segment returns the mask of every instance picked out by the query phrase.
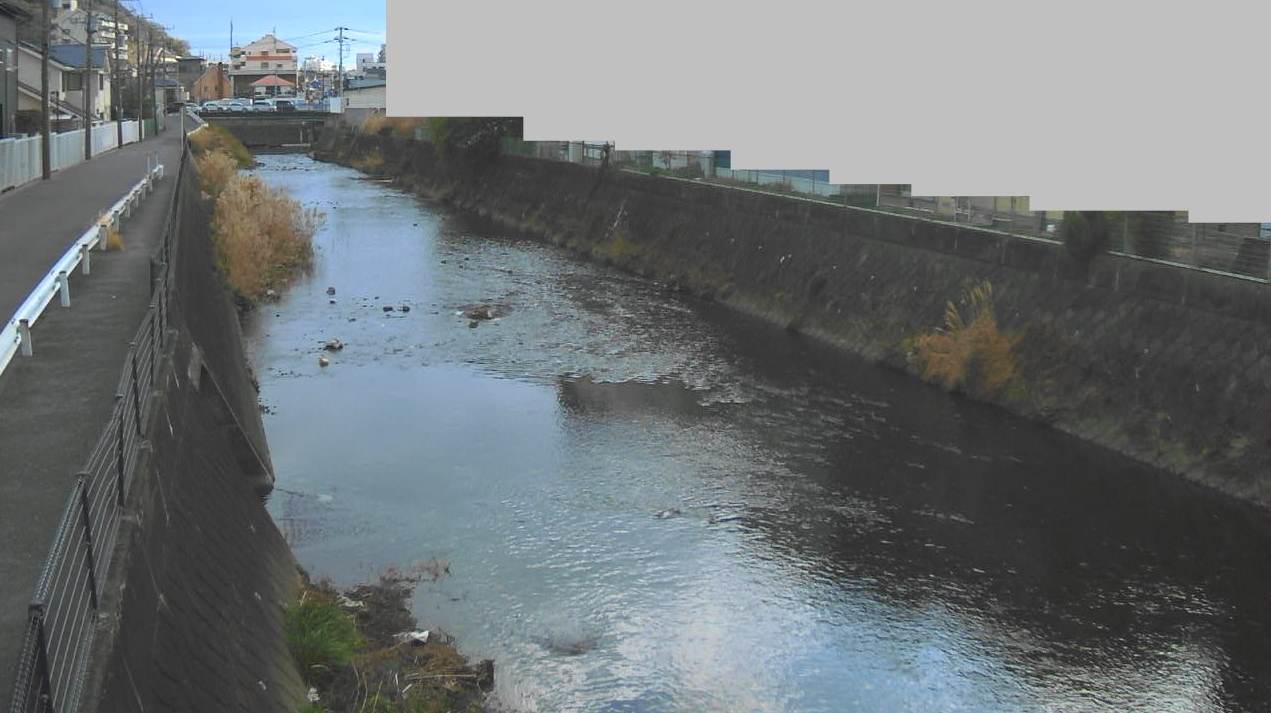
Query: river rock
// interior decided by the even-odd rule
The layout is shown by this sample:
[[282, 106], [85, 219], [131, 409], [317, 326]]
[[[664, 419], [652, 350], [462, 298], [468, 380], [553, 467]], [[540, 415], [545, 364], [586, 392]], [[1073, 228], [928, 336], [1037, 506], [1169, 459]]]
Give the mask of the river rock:
[[481, 305], [465, 310], [463, 314], [471, 320], [475, 321], [492, 319], [493, 314], [489, 306]]
[[342, 350], [344, 347], [343, 343], [337, 339], [332, 339], [324, 344], [323, 349], [332, 352]]

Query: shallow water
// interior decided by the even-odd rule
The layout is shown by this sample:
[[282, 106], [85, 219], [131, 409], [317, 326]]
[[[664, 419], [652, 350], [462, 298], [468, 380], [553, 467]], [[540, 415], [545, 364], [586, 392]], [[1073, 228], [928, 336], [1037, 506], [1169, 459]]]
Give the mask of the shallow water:
[[[1271, 709], [1271, 528], [1266, 517], [1072, 439], [947, 394], [711, 305], [668, 293], [649, 282], [577, 260], [558, 249], [514, 237], [340, 168], [285, 154], [262, 157], [261, 177], [326, 212], [314, 272], [250, 320], [246, 329], [278, 480], [269, 506], [306, 569], [348, 585], [393, 565], [423, 572], [448, 563], [449, 573], [420, 584], [412, 603], [421, 625], [453, 633], [468, 655], [496, 659], [496, 702], [515, 711], [1260, 711]], [[488, 306], [496, 318], [471, 325], [463, 310]], [[347, 346], [329, 354], [320, 347], [334, 337]]]

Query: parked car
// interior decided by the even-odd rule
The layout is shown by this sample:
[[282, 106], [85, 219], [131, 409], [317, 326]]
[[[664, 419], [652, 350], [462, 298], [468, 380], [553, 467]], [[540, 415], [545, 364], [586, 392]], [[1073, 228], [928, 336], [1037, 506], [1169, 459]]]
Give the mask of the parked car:
[[251, 100], [250, 110], [256, 112], [269, 112], [277, 110], [273, 100], [265, 98], [259, 98]]
[[232, 112], [246, 112], [250, 110], [249, 104], [246, 100], [240, 99], [235, 99], [227, 102], [223, 107], [224, 110]]
[[297, 107], [293, 99], [276, 99], [274, 102], [275, 110], [281, 112], [287, 112], [296, 111]]
[[200, 114], [210, 113], [223, 110], [221, 106], [217, 101], [208, 101], [199, 106], [198, 109]]

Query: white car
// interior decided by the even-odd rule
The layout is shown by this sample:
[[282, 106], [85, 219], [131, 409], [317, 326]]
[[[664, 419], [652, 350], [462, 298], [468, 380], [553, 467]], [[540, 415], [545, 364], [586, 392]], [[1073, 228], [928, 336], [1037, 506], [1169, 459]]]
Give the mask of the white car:
[[233, 112], [245, 112], [250, 111], [250, 106], [246, 100], [239, 99], [235, 99], [227, 102], [223, 105], [222, 110]]
[[269, 112], [276, 111], [274, 100], [270, 99], [259, 98], [251, 100], [250, 110], [256, 112]]

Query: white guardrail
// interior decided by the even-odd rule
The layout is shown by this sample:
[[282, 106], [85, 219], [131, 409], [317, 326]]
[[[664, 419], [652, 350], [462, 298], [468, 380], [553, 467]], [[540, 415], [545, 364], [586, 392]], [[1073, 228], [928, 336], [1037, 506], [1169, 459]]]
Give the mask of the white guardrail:
[[109, 228], [118, 229], [121, 219], [131, 217], [132, 211], [144, 196], [153, 191], [155, 181], [163, 179], [164, 167], [155, 154], [151, 167], [151, 157], [147, 158], [148, 169], [145, 176], [109, 209], [74, 242], [39, 283], [0, 331], [0, 375], [19, 351], [29, 357], [33, 352], [30, 328], [34, 326], [55, 295], [60, 295], [60, 304], [64, 307], [70, 306], [69, 275], [77, 267], [82, 265], [82, 275], [90, 275], [92, 248], [106, 249]]

